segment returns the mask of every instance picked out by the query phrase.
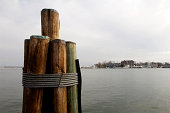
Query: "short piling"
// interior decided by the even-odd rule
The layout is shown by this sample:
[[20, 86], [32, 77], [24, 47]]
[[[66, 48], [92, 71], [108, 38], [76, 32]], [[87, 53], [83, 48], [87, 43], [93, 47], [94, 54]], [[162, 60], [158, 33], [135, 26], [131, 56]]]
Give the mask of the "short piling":
[[[76, 73], [76, 66], [75, 62], [76, 58], [76, 43], [68, 41], [67, 43], [66, 41], [66, 50], [67, 58], [66, 56], [67, 60], [67, 73]], [[73, 85], [75, 86], [68, 86], [67, 89], [67, 99], [68, 103], [67, 101], [68, 105], [67, 104], [68, 108], [67, 106], [68, 110], [68, 113], [78, 113], [78, 98], [77, 85]]]
[[[23, 73], [27, 73], [27, 67], [28, 61], [29, 47], [29, 43], [30, 39], [25, 39], [24, 44], [24, 62]], [[24, 86], [23, 91], [23, 103], [22, 108], [23, 106], [22, 110], [22, 113], [26, 113], [26, 109], [27, 99], [27, 92], [29, 92], [29, 88], [25, 88]]]
[[[56, 39], [51, 41], [50, 52], [50, 73], [54, 74], [59, 73], [66, 73], [66, 49], [65, 42], [64, 40]], [[56, 113], [67, 113], [67, 91], [66, 87], [57, 87], [59, 88], [54, 88], [54, 95], [53, 99], [54, 111]]]
[[[46, 68], [46, 64], [48, 49], [49, 41], [48, 37], [38, 36], [33, 36], [29, 37], [31, 38], [29, 42], [29, 51], [28, 55], [27, 70], [26, 68], [27, 73], [34, 74], [45, 74]], [[23, 113], [41, 113], [42, 104], [43, 90], [42, 88], [24, 88], [23, 103]]]
[[28, 61], [29, 47], [29, 40], [31, 39], [25, 39], [24, 44], [24, 66], [23, 71], [26, 72], [27, 72], [27, 67]]

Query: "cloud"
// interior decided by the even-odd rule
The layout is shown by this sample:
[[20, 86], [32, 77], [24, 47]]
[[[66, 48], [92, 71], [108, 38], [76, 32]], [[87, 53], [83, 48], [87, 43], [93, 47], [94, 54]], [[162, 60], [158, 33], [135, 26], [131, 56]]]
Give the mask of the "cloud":
[[[166, 0], [155, 0], [153, 3], [153, 0], [108, 0], [85, 0], [87, 1], [79, 0], [13, 0], [9, 1], [1, 0], [0, 9], [0, 53], [0, 65], [23, 65], [23, 49], [24, 39], [29, 38], [30, 35], [35, 34], [41, 34], [40, 17], [40, 11], [44, 8], [53, 8], [59, 11], [60, 15], [61, 26], [60, 33], [60, 38], [65, 40], [69, 40], [73, 41], [77, 43], [77, 55], [83, 65], [90, 65], [95, 63], [99, 61], [111, 60], [116, 61], [127, 59], [142, 60], [151, 61], [155, 60], [164, 61], [170, 62], [170, 55], [162, 53], [163, 52], [168, 53], [170, 46], [170, 36], [169, 32], [170, 26], [170, 1]], [[13, 59], [10, 57], [13, 56]]]

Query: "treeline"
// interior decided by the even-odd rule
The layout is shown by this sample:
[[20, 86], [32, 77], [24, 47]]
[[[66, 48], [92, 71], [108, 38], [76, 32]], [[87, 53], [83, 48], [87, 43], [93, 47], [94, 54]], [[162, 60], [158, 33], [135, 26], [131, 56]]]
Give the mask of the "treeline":
[[101, 62], [103, 63], [99, 62], [96, 64], [95, 65], [96, 68], [111, 68], [120, 67], [124, 67], [120, 64], [122, 63], [117, 63], [110, 61], [108, 62], [104, 61], [106, 62]]
[[129, 68], [135, 68], [139, 67], [144, 68], [170, 68], [170, 63], [164, 62], [166, 63], [156, 62], [142, 62], [136, 63], [135, 61], [131, 60], [126, 60], [122, 61], [120, 63], [116, 63], [111, 61], [105, 62], [107, 61], [103, 62], [99, 62], [96, 64], [94, 64], [95, 68], [112, 68], [125, 67], [127, 66]]

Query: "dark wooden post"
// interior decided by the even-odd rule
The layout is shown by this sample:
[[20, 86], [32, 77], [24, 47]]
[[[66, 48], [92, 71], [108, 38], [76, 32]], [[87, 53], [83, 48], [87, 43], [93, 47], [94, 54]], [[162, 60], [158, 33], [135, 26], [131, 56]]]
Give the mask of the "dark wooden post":
[[[76, 66], [75, 62], [76, 58], [76, 44], [73, 42], [68, 42], [70, 41], [66, 42], [66, 50], [67, 58], [66, 56], [67, 60], [67, 73], [76, 73]], [[67, 87], [67, 99], [68, 103], [67, 101], [68, 105], [67, 105], [68, 107], [68, 113], [78, 113], [78, 98], [77, 85], [73, 85], [75, 86], [71, 86]]]
[[[29, 47], [29, 42], [30, 40], [29, 39], [25, 39], [24, 44], [24, 62], [23, 73], [27, 73], [27, 67], [28, 61]], [[27, 98], [27, 95], [26, 95], [29, 90], [29, 88], [25, 88], [24, 86], [23, 93], [23, 103], [22, 108], [23, 106], [22, 111], [22, 113], [26, 113], [26, 108], [27, 100], [26, 102]]]
[[25, 39], [24, 44], [24, 66], [23, 71], [26, 72], [27, 72], [27, 67], [28, 61], [29, 47], [29, 39]]
[[59, 39], [59, 14], [56, 10], [52, 9], [43, 9], [41, 12], [41, 19], [42, 31], [42, 35], [44, 36], [48, 36], [52, 39]]
[[[31, 36], [30, 39], [29, 44], [29, 48], [27, 69], [27, 73], [36, 74], [45, 74], [46, 68], [46, 64], [48, 49], [49, 41], [48, 37], [40, 36]], [[23, 103], [23, 113], [41, 113], [42, 103], [43, 89], [41, 88], [24, 88]]]
[[78, 87], [78, 113], [82, 113], [81, 102], [81, 96], [82, 82], [81, 72], [80, 68], [79, 59], [76, 59], [75, 63], [76, 61], [76, 69], [78, 76], [78, 84], [79, 82]]

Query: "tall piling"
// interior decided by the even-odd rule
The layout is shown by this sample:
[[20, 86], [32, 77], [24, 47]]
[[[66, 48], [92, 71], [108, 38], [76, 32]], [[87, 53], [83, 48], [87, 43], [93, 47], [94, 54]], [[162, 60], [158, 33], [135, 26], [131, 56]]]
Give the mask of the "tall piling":
[[42, 35], [44, 36], [48, 36], [52, 39], [59, 39], [59, 29], [60, 25], [59, 20], [59, 14], [56, 10], [52, 9], [43, 9], [41, 12], [41, 24], [42, 28], [41, 26]]
[[[66, 56], [67, 60], [67, 73], [76, 73], [76, 66], [75, 62], [76, 58], [76, 43], [68, 41], [67, 43], [66, 41], [66, 50], [67, 58]], [[73, 85], [75, 86], [68, 86], [67, 89], [67, 101], [68, 101], [67, 103], [68, 113], [78, 113], [78, 98], [77, 85]]]
[[[46, 64], [48, 49], [49, 41], [48, 37], [40, 36], [32, 36], [30, 37], [29, 46], [28, 59], [27, 64], [27, 68], [25, 70], [28, 72], [26, 73], [35, 74], [45, 74], [46, 68]], [[41, 113], [42, 103], [43, 89], [41, 88], [24, 88], [23, 103], [23, 113]]]
[[[25, 39], [24, 44], [24, 62], [23, 73], [27, 73], [27, 67], [28, 61], [29, 47], [29, 43], [30, 39]], [[25, 88], [24, 86], [23, 91], [23, 103], [22, 108], [23, 106], [22, 110], [22, 113], [26, 113], [26, 109], [27, 99], [27, 92], [29, 92], [29, 88]]]
[[[51, 41], [50, 40], [49, 47], [48, 59], [47, 62], [46, 73], [54, 74], [59, 73], [66, 73], [66, 54], [65, 41], [61, 40], [59, 40], [59, 29], [60, 25], [59, 20], [59, 14], [56, 10], [52, 9], [43, 9], [41, 12], [41, 23], [42, 35], [47, 36], [49, 36]], [[44, 93], [43, 102], [43, 107], [42, 109], [43, 113], [51, 112], [54, 113], [67, 113], [67, 92], [66, 87], [59, 87], [57, 88], [44, 88], [43, 95]]]

